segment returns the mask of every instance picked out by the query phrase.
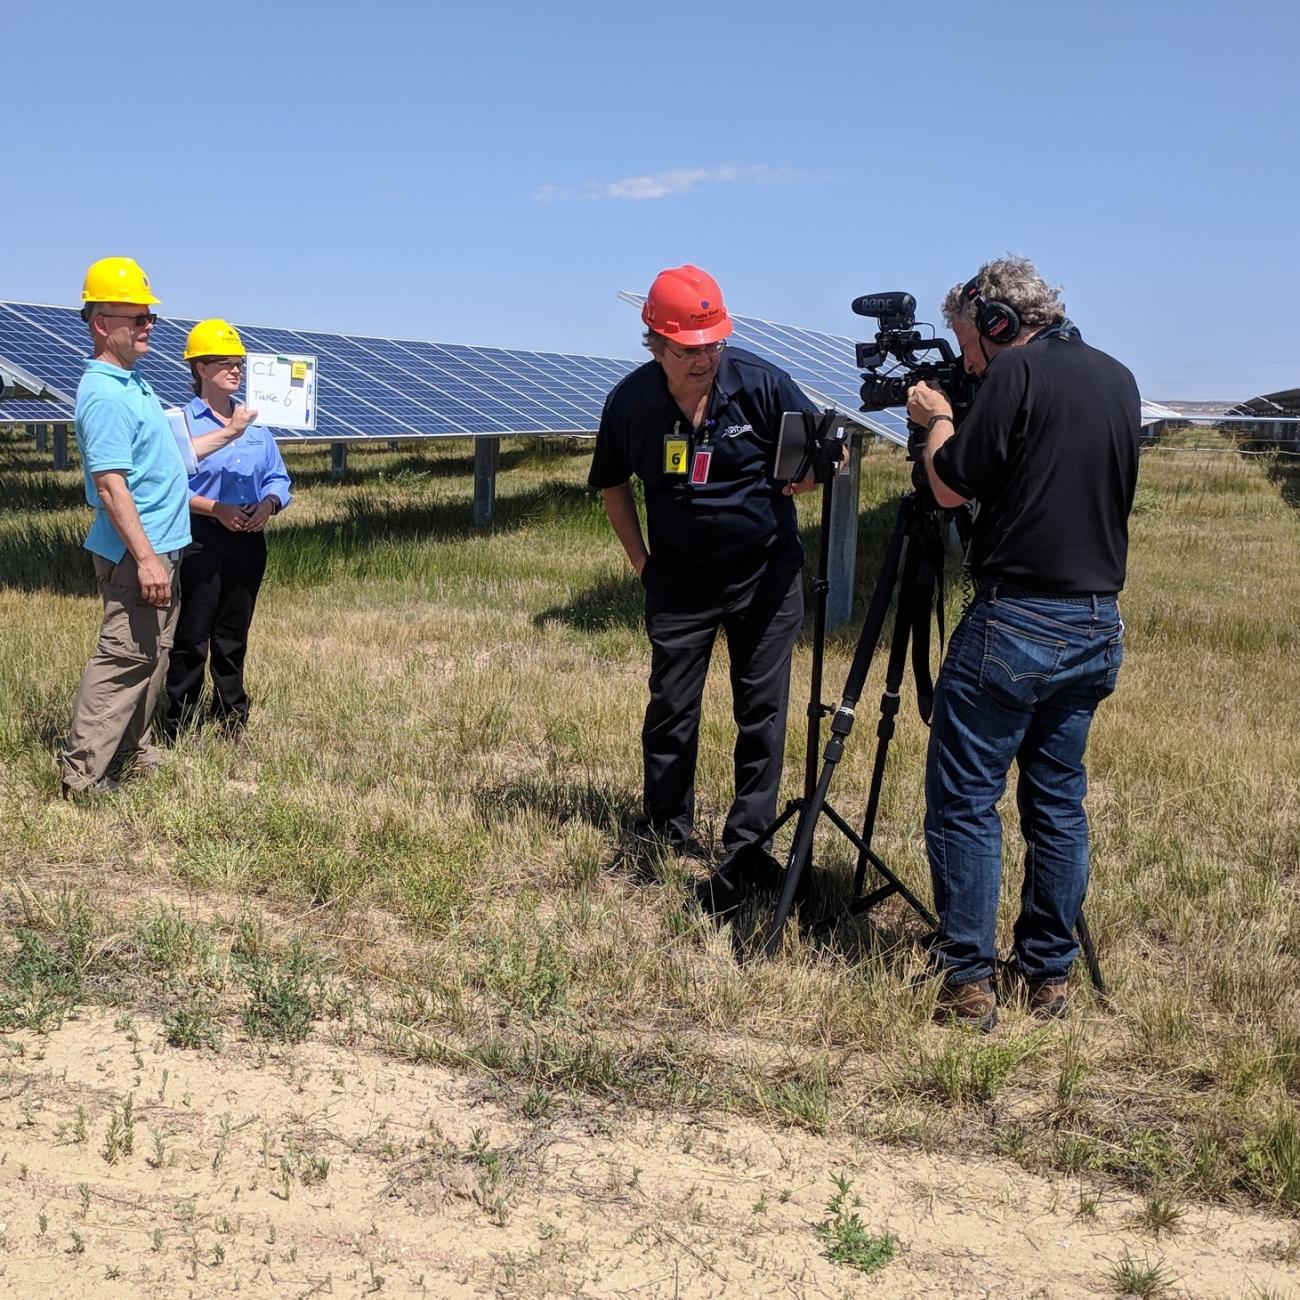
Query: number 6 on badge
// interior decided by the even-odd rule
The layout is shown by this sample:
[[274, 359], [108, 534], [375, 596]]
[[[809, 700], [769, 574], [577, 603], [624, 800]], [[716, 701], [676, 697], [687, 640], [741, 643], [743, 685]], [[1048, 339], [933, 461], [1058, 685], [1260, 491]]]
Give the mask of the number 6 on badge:
[[686, 473], [687, 440], [669, 437], [664, 440], [664, 462], [663, 469], [665, 474], [679, 475]]

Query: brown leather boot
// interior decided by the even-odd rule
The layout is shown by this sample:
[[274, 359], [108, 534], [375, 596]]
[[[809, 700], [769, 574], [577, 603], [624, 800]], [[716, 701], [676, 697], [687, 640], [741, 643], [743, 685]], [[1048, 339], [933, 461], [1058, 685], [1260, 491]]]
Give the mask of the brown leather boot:
[[1062, 979], [1030, 984], [1028, 991], [1028, 1002], [1030, 1013], [1039, 1019], [1052, 1019], [1068, 1017], [1070, 1011], [1068, 981]]
[[942, 988], [936, 1005], [935, 1018], [937, 1022], [966, 1024], [982, 1033], [989, 1033], [997, 1024], [997, 1003], [991, 980], [986, 978], [953, 986], [946, 984]]

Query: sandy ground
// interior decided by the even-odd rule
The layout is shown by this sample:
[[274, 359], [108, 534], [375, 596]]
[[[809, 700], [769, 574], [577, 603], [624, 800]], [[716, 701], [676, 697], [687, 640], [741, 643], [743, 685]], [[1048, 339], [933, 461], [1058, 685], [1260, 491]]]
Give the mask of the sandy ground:
[[[46, 1038], [13, 1035], [0, 1074], [0, 1297], [427, 1296], [848, 1297], [1033, 1297], [1045, 1300], [1116, 1295], [1110, 1264], [1125, 1254], [1163, 1261], [1178, 1296], [1235, 1298], [1300, 1294], [1300, 1267], [1278, 1258], [1293, 1236], [1287, 1221], [1217, 1209], [1191, 1209], [1177, 1234], [1154, 1240], [1132, 1224], [1136, 1202], [1115, 1194], [1103, 1198], [1094, 1218], [1079, 1218], [1079, 1185], [1031, 1176], [1013, 1165], [838, 1141], [736, 1119], [589, 1109], [533, 1120], [495, 1100], [481, 1080], [319, 1042], [266, 1054], [231, 1042], [217, 1055], [169, 1049], [146, 1018], [137, 1017], [138, 1050], [110, 1014], [91, 1011]], [[828, 1259], [814, 1226], [823, 1219], [835, 1172], [851, 1179], [865, 1225], [898, 1238], [897, 1257], [871, 1278]], [[110, 1119], [129, 1092], [134, 1095], [134, 1142], [110, 1164], [105, 1157]]]

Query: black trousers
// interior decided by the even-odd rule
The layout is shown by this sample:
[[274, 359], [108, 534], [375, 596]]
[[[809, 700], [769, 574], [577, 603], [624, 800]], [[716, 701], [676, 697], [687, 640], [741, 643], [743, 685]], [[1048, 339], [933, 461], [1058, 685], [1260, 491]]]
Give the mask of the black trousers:
[[795, 541], [755, 571], [740, 575], [720, 575], [703, 568], [681, 568], [651, 559], [644, 570], [646, 627], [651, 646], [650, 699], [643, 728], [644, 804], [646, 818], [655, 830], [681, 844], [693, 833], [694, 793], [701, 701], [711, 655], [719, 629], [726, 633], [737, 738], [734, 751], [735, 796], [723, 830], [723, 852], [728, 857], [753, 840], [774, 819], [783, 761], [792, 648], [802, 622], [801, 548]]
[[237, 726], [246, 721], [250, 707], [242, 680], [248, 634], [266, 563], [266, 535], [233, 533], [209, 517], [192, 517], [193, 541], [181, 563], [182, 600], [165, 688], [165, 729], [172, 735], [197, 715], [203, 691], [205, 668], [210, 657], [212, 696], [208, 711], [212, 718]]

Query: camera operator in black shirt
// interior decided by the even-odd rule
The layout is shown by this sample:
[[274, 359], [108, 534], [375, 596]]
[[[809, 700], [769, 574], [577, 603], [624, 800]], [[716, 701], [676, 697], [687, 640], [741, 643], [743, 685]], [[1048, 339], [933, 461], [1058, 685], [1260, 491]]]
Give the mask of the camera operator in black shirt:
[[1020, 914], [1014, 928], [1014, 963], [1035, 1014], [1052, 1017], [1068, 1012], [1068, 971], [1079, 949], [1073, 933], [1087, 887], [1089, 859], [1084, 752], [1094, 710], [1114, 689], [1122, 655], [1123, 628], [1116, 599], [1125, 579], [1127, 528], [1137, 473], [1140, 401], [1134, 378], [1118, 361], [1084, 343], [1058, 296], [1025, 258], [1009, 257], [987, 263], [973, 279], [950, 290], [942, 309], [961, 346], [966, 370], [983, 381], [958, 430], [946, 395], [923, 382], [911, 389], [908, 418], [928, 431], [924, 460], [933, 496], [946, 509], [978, 501], [968, 559], [977, 595], [953, 634], [937, 684], [926, 770], [926, 838], [939, 923], [931, 955], [943, 979], [939, 1015], [991, 1029], [996, 1022], [995, 939], [1002, 856], [1002, 827], [996, 810], [1013, 759], [1018, 765], [1017, 804], [1026, 849]]

